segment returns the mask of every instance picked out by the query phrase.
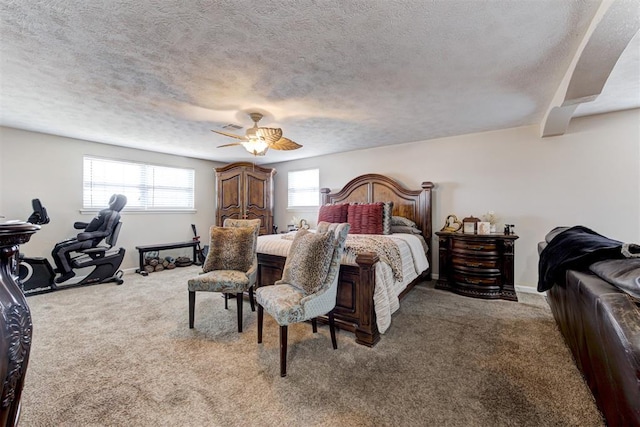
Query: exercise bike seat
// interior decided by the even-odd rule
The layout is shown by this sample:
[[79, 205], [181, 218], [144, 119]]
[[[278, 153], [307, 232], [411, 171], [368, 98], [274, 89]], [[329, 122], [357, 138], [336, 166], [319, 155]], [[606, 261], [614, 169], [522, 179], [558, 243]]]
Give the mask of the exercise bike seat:
[[100, 245], [90, 248], [84, 249], [77, 251], [80, 255], [72, 259], [72, 266], [75, 268], [81, 268], [91, 266], [97, 263], [93, 261], [99, 260], [111, 255], [116, 255], [118, 251], [111, 251], [116, 244], [119, 233], [122, 226], [122, 222], [117, 222], [112, 232], [105, 240], [106, 245]]

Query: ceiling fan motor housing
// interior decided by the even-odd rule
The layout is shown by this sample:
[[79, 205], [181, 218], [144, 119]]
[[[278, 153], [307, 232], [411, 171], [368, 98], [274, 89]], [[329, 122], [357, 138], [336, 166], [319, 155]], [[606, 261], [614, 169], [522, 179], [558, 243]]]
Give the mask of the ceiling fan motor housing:
[[257, 127], [257, 122], [261, 120], [263, 117], [264, 116], [260, 113], [254, 112], [255, 113], [250, 113], [249, 115], [252, 120], [256, 125]]

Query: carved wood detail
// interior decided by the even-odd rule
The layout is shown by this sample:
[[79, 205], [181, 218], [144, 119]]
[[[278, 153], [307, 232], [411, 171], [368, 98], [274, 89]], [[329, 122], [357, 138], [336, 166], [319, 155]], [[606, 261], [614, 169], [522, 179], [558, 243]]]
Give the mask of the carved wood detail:
[[21, 396], [27, 369], [32, 339], [32, 323], [30, 311], [25, 297], [20, 286], [15, 280], [17, 272], [17, 259], [19, 251], [19, 244], [27, 242], [39, 226], [34, 226], [33, 231], [11, 232], [0, 232], [0, 315], [0, 377], [2, 381], [2, 390], [0, 394], [0, 426], [17, 426], [19, 417]]

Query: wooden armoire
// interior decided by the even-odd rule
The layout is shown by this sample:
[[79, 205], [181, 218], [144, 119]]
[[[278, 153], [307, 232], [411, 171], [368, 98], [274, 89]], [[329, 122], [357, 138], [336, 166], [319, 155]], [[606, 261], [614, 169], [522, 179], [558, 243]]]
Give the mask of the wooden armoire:
[[216, 213], [216, 223], [221, 227], [226, 218], [243, 219], [262, 219], [260, 234], [271, 234], [273, 226], [273, 177], [276, 173], [275, 169], [265, 168], [246, 162], [237, 162], [216, 169], [217, 208]]

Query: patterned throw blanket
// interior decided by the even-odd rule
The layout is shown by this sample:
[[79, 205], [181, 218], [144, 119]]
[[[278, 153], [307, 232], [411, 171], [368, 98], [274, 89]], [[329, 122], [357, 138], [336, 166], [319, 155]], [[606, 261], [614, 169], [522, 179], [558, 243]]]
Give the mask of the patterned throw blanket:
[[[390, 266], [395, 280], [401, 282], [403, 279], [402, 265], [399, 247], [394, 241], [384, 236], [360, 235], [349, 234], [346, 239], [345, 250], [348, 254], [355, 256], [367, 252], [374, 252], [379, 258], [383, 262]], [[292, 240], [296, 234], [290, 233], [282, 236], [283, 239]]]

